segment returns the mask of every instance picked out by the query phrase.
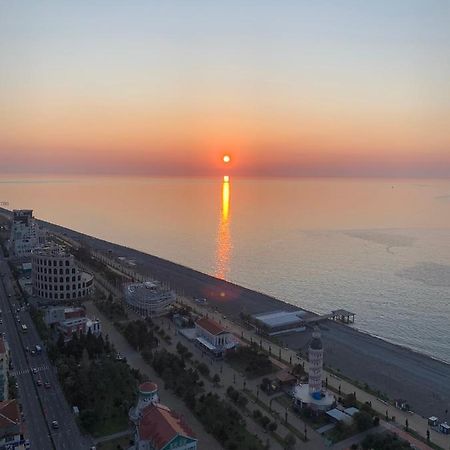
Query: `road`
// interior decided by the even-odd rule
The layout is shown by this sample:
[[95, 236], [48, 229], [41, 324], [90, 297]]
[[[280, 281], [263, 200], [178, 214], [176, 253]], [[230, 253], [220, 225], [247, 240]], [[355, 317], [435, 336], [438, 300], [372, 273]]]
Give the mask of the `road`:
[[[19, 401], [22, 404], [25, 424], [32, 449], [43, 450], [85, 450], [90, 448], [91, 443], [89, 439], [81, 435], [58, 381], [56, 372], [49, 360], [29, 313], [22, 305], [14, 291], [12, 276], [9, 267], [2, 254], [0, 254], [0, 307], [2, 311], [2, 317], [1, 332], [5, 333], [10, 349], [13, 368], [11, 372], [15, 377], [18, 384]], [[43, 348], [42, 354], [31, 354], [31, 350], [37, 344]], [[24, 334], [20, 329], [20, 324], [27, 324], [28, 331]], [[59, 429], [52, 429], [52, 423], [55, 419], [59, 425]], [[38, 380], [42, 382], [41, 386], [36, 385]], [[50, 387], [46, 388], [44, 383], [49, 383]], [[36, 369], [36, 374], [32, 374], [32, 369]], [[30, 352], [26, 351], [27, 346]]]

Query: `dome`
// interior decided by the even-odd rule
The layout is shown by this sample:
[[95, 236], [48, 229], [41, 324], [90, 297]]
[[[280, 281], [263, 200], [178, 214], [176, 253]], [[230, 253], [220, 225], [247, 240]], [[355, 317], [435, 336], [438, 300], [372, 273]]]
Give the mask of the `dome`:
[[143, 383], [139, 386], [139, 391], [142, 393], [151, 393], [156, 392], [158, 388], [156, 383], [155, 383], [148, 381]]

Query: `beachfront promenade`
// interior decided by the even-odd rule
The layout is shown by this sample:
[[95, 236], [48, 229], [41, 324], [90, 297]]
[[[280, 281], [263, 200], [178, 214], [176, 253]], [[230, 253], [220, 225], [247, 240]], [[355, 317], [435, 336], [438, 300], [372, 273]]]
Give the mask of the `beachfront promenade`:
[[[337, 396], [340, 391], [342, 397], [346, 394], [355, 393], [357, 399], [361, 402], [369, 402], [378, 413], [390, 419], [395, 418], [396, 429], [401, 430], [407, 422], [410, 429], [425, 437], [429, 429], [431, 441], [446, 449], [450, 447], [450, 437], [436, 431], [428, 427], [427, 419], [417, 414], [402, 411], [386, 402], [328, 371], [324, 370], [324, 376], [327, 381], [329, 388], [335, 392]], [[251, 330], [246, 329], [238, 323], [224, 317], [223, 313], [210, 305], [201, 305], [188, 297], [178, 296], [178, 302], [182, 305], [188, 305], [194, 312], [211, 317], [220, 323], [237, 337], [247, 343], [255, 342], [271, 355], [274, 361], [281, 367], [288, 367], [298, 363], [303, 364], [308, 371], [308, 361], [298, 356], [297, 352], [285, 347], [280, 346], [273, 342], [265, 339]], [[145, 280], [146, 277], [138, 272], [125, 267], [114, 259], [101, 253], [93, 253], [101, 261], [118, 270], [123, 270], [128, 275], [140, 280]], [[297, 425], [301, 431], [306, 426], [300, 419], [296, 418]], [[317, 434], [307, 426], [309, 437]], [[248, 382], [248, 386], [256, 392], [256, 385], [252, 387], [252, 382]], [[393, 428], [392, 424], [382, 423], [385, 428]], [[402, 433], [413, 441], [415, 440], [410, 435]], [[316, 447], [311, 448], [318, 448], [319, 442], [315, 442]], [[278, 414], [284, 414], [281, 410]]]
[[[404, 412], [371, 394], [340, 378], [324, 369], [324, 376], [328, 381], [328, 387], [335, 391], [336, 393], [341, 392], [341, 396], [352, 393], [356, 393], [357, 400], [361, 402], [369, 402], [374, 410], [381, 414], [390, 418], [395, 417], [395, 422], [398, 428], [404, 427], [407, 419], [410, 429], [415, 431], [425, 438], [428, 429], [430, 429], [430, 440], [445, 449], [450, 449], [450, 436], [438, 432], [428, 427], [427, 419], [415, 413]], [[304, 365], [307, 372], [309, 365], [307, 360], [298, 356], [297, 353], [287, 348], [283, 348], [270, 341], [266, 340], [254, 332], [245, 329], [238, 324], [232, 322], [224, 318], [219, 312], [211, 311], [211, 308], [203, 307], [188, 298], [179, 299], [182, 304], [188, 305], [196, 312], [200, 314], [206, 314], [223, 325], [227, 329], [232, 332], [238, 337], [248, 342], [255, 342], [272, 355], [274, 360], [277, 360], [289, 367], [290, 363], [293, 364], [299, 363]]]

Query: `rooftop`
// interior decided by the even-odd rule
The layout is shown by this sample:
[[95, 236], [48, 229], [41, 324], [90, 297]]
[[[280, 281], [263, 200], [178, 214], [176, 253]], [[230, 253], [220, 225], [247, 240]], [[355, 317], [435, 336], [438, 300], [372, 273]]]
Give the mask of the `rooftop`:
[[16, 399], [1, 401], [0, 404], [0, 429], [10, 428], [13, 425], [20, 425], [20, 414], [18, 405]]
[[148, 405], [142, 412], [142, 416], [139, 422], [139, 437], [141, 440], [150, 441], [156, 450], [160, 450], [178, 435], [184, 436], [192, 439], [196, 439], [192, 431], [180, 416], [162, 404]]
[[202, 328], [208, 332], [213, 335], [219, 335], [219, 334], [227, 332], [220, 324], [215, 321], [211, 319], [206, 317], [202, 317], [202, 318], [196, 321], [196, 325]]
[[146, 393], [155, 392], [158, 388], [157, 384], [153, 382], [147, 381], [139, 385], [139, 391]]
[[276, 311], [267, 313], [259, 314], [253, 316], [254, 319], [259, 321], [270, 327], [285, 326], [298, 323], [302, 321], [302, 317], [305, 313], [301, 310], [294, 311]]

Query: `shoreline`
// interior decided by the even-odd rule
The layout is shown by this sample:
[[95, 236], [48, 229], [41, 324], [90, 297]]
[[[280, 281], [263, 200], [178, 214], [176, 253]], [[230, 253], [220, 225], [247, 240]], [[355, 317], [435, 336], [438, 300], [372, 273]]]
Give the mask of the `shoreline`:
[[[407, 400], [413, 411], [425, 417], [433, 415], [443, 418], [444, 411], [450, 407], [450, 367], [449, 363], [358, 329], [331, 321], [326, 321], [321, 324], [325, 349], [325, 364], [345, 377], [369, 385], [371, 389], [385, 393], [391, 400], [401, 398]], [[77, 241], [85, 243], [93, 249], [102, 252], [109, 253], [111, 257], [124, 256], [136, 261], [135, 271], [169, 284], [173, 289], [191, 297], [204, 297], [223, 314], [238, 319], [241, 311], [251, 314], [278, 309], [298, 310], [298, 307], [265, 294], [211, 276], [182, 265], [118, 244], [112, 243], [65, 227], [40, 220], [39, 222], [49, 230], [65, 235]], [[292, 350], [304, 352], [308, 344], [310, 337], [308, 332], [280, 336], [284, 345], [289, 346]], [[10, 216], [9, 210], [1, 209], [1, 211]], [[310, 314], [316, 314], [301, 307]]]

